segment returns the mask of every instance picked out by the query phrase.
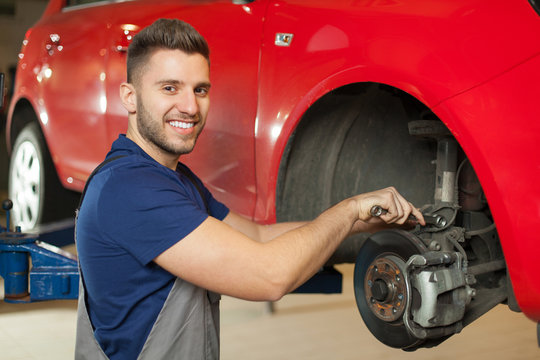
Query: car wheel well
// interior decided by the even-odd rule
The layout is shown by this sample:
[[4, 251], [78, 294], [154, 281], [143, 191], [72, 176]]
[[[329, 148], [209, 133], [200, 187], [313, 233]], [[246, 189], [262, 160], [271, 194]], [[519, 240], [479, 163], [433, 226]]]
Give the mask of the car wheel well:
[[[35, 111], [30, 102], [26, 99], [20, 99], [17, 103], [13, 111], [11, 122], [10, 132], [9, 136], [10, 142], [10, 148], [13, 148], [13, 146], [17, 137], [27, 124], [34, 122], [39, 124], [38, 118]], [[40, 131], [42, 131], [41, 128], [40, 126]]]
[[327, 94], [317, 101], [306, 111], [288, 142], [280, 163], [276, 195], [276, 213], [278, 222], [297, 219], [310, 220], [328, 207], [349, 196], [387, 186], [393, 185], [415, 204], [430, 203], [433, 195], [435, 167], [433, 163], [436, 143], [408, 135], [408, 122], [412, 120], [436, 119], [435, 115], [424, 105], [411, 96], [397, 89], [384, 85], [372, 83], [359, 83], [345, 86]]

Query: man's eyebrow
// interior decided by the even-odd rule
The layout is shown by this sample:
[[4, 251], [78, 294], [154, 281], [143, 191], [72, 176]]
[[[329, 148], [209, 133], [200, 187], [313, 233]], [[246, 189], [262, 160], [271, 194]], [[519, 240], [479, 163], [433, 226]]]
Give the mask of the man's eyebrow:
[[180, 85], [184, 84], [184, 82], [179, 80], [173, 79], [163, 79], [161, 80], [157, 80], [156, 83], [158, 85], [170, 84], [173, 85]]
[[[184, 85], [186, 83], [185, 82], [180, 80], [174, 79], [164, 79], [156, 81], [157, 86], [158, 85], [164, 85], [166, 84], [178, 86], [180, 85]], [[204, 81], [197, 84], [196, 87], [201, 87], [210, 88], [212, 83]]]

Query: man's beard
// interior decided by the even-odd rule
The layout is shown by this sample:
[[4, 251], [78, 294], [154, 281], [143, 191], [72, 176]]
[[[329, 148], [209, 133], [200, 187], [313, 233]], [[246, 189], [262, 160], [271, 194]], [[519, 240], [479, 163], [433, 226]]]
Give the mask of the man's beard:
[[[163, 128], [163, 122], [153, 118], [151, 114], [145, 108], [141, 98], [138, 98], [137, 103], [137, 127], [140, 134], [144, 139], [163, 151], [178, 156], [190, 153], [193, 149], [196, 141], [200, 132], [195, 130], [196, 132], [186, 137], [187, 140], [178, 145], [171, 142], [167, 141], [164, 129]], [[193, 117], [185, 116], [178, 119], [193, 120]], [[195, 118], [200, 120], [200, 114], [196, 114]]]

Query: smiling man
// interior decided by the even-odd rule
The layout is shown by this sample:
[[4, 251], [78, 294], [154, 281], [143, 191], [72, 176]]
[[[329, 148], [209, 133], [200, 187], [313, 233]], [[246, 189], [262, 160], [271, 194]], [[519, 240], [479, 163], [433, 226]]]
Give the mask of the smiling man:
[[198, 53], [189, 54], [179, 50], [169, 50], [159, 49], [149, 58], [143, 74], [137, 67], [133, 71], [132, 82], [121, 84], [121, 94], [124, 104], [129, 112], [136, 115], [136, 125], [128, 128], [127, 137], [141, 146], [145, 152], [161, 163], [175, 170], [178, 162], [178, 156], [192, 151], [196, 141], [204, 126], [210, 103], [208, 94], [210, 89], [208, 58]]
[[[357, 232], [370, 232], [392, 224], [404, 224], [412, 212], [423, 224], [422, 215], [392, 187], [341, 201], [311, 222], [283, 223], [263, 226], [241, 217], [216, 200], [193, 173], [179, 161], [181, 156], [192, 151], [204, 126], [210, 103], [209, 52], [206, 42], [190, 25], [178, 20], [160, 19], [137, 34], [129, 48], [127, 61], [128, 81], [120, 86], [120, 96], [128, 114], [128, 130], [115, 141], [105, 161], [88, 180], [78, 215], [76, 237], [81, 270], [81, 286], [76, 346], [76, 359], [219, 359], [219, 293], [249, 300], [277, 300], [303, 283], [316, 273], [346, 237]], [[389, 212], [378, 218], [369, 215], [373, 205], [383, 206]]]

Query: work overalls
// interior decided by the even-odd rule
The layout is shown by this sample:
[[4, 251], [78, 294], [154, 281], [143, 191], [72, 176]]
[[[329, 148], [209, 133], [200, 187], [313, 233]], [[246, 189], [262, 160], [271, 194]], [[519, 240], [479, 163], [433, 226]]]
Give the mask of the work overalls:
[[[219, 359], [219, 302], [220, 296], [182, 280], [178, 278], [175, 282], [155, 323], [137, 359], [140, 360], [179, 359], [196, 360], [200, 359], [211, 360]], [[76, 360], [89, 359], [104, 360], [108, 359], [95, 339], [86, 306], [84, 288], [81, 283], [79, 296], [77, 326], [75, 356]]]
[[[181, 279], [177, 278], [159, 314], [137, 359], [142, 360], [175, 359], [198, 360], [219, 360], [219, 303], [221, 296], [194, 285]], [[75, 360], [104, 360], [108, 359], [95, 338], [93, 328], [87, 311], [85, 290], [81, 271], [80, 282], [75, 353]], [[88, 179], [87, 186], [93, 176], [107, 163], [117, 158], [112, 158], [107, 160], [95, 169]], [[81, 196], [81, 204], [85, 194], [86, 187]], [[199, 187], [194, 183], [199, 191]]]

